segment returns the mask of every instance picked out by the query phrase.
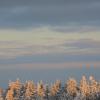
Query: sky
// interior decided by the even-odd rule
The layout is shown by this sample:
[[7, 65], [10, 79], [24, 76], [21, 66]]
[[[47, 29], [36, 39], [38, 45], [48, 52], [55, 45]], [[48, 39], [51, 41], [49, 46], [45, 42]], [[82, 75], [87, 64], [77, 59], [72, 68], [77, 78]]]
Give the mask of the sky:
[[[100, 63], [100, 6], [100, 0], [0, 0], [0, 81], [0, 85], [2, 86], [11, 79], [12, 80], [16, 79], [18, 77], [22, 79], [23, 80], [29, 79], [33, 79], [37, 81], [41, 79], [49, 81], [49, 80], [53, 81], [54, 79], [59, 78], [62, 80], [66, 80], [66, 77], [74, 76], [78, 79], [80, 75], [84, 74], [89, 75], [93, 74], [98, 80], [100, 75], [99, 73]], [[89, 69], [86, 68], [89, 67]]]

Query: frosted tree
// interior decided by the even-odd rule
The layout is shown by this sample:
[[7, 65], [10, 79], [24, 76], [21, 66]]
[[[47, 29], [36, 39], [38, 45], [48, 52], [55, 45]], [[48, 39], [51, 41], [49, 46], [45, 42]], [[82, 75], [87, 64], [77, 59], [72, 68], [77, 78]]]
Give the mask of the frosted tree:
[[55, 84], [51, 85], [51, 87], [50, 92], [51, 96], [55, 96], [57, 92], [57, 89]]
[[98, 82], [95, 80], [93, 76], [90, 76], [89, 80], [90, 78], [90, 90], [92, 99], [96, 100], [95, 99], [97, 98], [97, 95], [99, 92]]
[[59, 80], [55, 80], [57, 81], [53, 84], [51, 84], [50, 91], [50, 96], [51, 94], [52, 99], [58, 99], [60, 94], [61, 86], [61, 81]]
[[3, 90], [4, 89], [0, 88], [0, 100], [3, 100], [4, 99], [3, 94]]
[[33, 81], [29, 81], [25, 84], [27, 84], [26, 87], [25, 97], [32, 100], [33, 99], [35, 98], [36, 90], [35, 85]]
[[89, 80], [90, 78], [90, 85], [91, 93], [97, 93], [98, 91], [98, 84], [96, 80], [95, 80], [93, 76], [90, 76]]
[[55, 84], [58, 91], [60, 90], [61, 86], [61, 81], [60, 80], [56, 80]]
[[31, 100], [31, 90], [30, 92], [29, 88], [27, 88], [25, 94], [25, 100]]
[[14, 96], [13, 98], [14, 93], [12, 89], [8, 90], [8, 91], [6, 95], [6, 100], [14, 100]]
[[42, 81], [40, 81], [37, 85], [37, 94], [40, 98], [42, 100], [43, 100], [43, 99], [45, 95], [44, 85]]
[[83, 76], [81, 81], [80, 84], [80, 90], [82, 97], [84, 100], [89, 99], [90, 94], [90, 90], [89, 81], [88, 83], [85, 76]]
[[74, 98], [77, 94], [77, 83], [75, 79], [71, 78], [67, 81], [67, 89], [66, 87], [67, 92], [70, 97], [70, 100]]
[[9, 85], [10, 90], [13, 90], [14, 91], [14, 95], [13, 93], [14, 96], [14, 99], [17, 100], [20, 98], [20, 93], [21, 83], [19, 79], [18, 78], [15, 82], [11, 82], [10, 80]]
[[19, 79], [18, 79], [14, 82], [9, 81], [9, 88], [15, 89], [18, 90], [20, 89], [21, 84]]
[[56, 82], [52, 85], [51, 86], [51, 95], [56, 95], [57, 93], [57, 91], [58, 93], [61, 87], [61, 81], [60, 80], [56, 80]]
[[66, 82], [65, 86], [61, 86], [61, 82], [60, 80], [56, 80], [50, 87], [48, 84], [43, 84], [43, 83], [41, 80], [36, 86], [33, 81], [27, 81], [24, 85], [24, 83], [22, 84], [18, 78], [16, 81], [12, 82], [10, 80], [9, 85], [9, 86], [7, 90], [0, 89], [0, 100], [100, 100], [100, 82], [95, 80], [96, 79], [92, 76], [89, 77], [89, 80], [87, 80], [85, 76], [82, 76], [82, 79], [80, 80], [80, 84], [77, 84], [77, 81], [75, 79], [71, 78]]

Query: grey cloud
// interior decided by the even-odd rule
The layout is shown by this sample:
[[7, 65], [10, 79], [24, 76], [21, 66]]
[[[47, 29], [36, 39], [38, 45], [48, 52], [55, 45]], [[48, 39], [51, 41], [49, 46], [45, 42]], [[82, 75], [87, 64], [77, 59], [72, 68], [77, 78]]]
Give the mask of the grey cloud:
[[66, 33], [70, 34], [68, 33], [79, 33], [92, 32], [99, 32], [100, 30], [99, 26], [90, 26], [84, 25], [86, 26], [82, 25], [73, 26], [75, 25], [70, 25], [68, 26], [55, 27], [51, 27], [50, 30], [58, 32]]
[[3, 0], [1, 1], [0, 2], [0, 27], [11, 27], [15, 28], [26, 27], [31, 27], [41, 25], [54, 25], [58, 26], [65, 25], [69, 25], [70, 23], [74, 23], [82, 25], [89, 25], [91, 24], [96, 26], [100, 25], [100, 15], [99, 11], [100, 7], [100, 1], [98, 0], [74, 0], [76, 1], [70, 0], [49, 0], [51, 1], [43, 0], [12, 0], [6, 1], [8, 0]]
[[73, 41], [75, 40], [67, 41], [63, 42], [65, 43], [57, 44], [53, 44], [49, 45], [43, 44], [38, 45], [36, 44], [29, 44], [21, 42], [15, 41], [9, 41], [11, 42], [5, 41], [1, 41], [0, 44], [1, 45], [0, 50], [0, 57], [1, 59], [14, 58], [27, 55], [29, 56], [32, 55], [37, 55], [52, 54], [60, 54], [75, 55], [85, 55], [83, 54], [91, 55], [89, 54], [95, 55], [100, 54], [100, 41], [96, 41], [89, 39], [80, 39], [82, 40]]
[[81, 39], [81, 40], [69, 42], [70, 43], [65, 43], [64, 46], [68, 46], [77, 47], [79, 49], [91, 49], [92, 52], [92, 49], [99, 49], [100, 51], [100, 41], [96, 41], [91, 39]]
[[6, 1], [8, 0], [4, 0], [0, 1], [0, 7], [9, 7], [14, 6], [18, 6], [22, 5], [20, 6], [27, 5], [37, 5], [41, 6], [42, 4], [42, 6], [47, 5], [57, 5], [55, 4], [59, 5], [63, 4], [62, 5], [66, 4], [65, 5], [67, 4], [68, 6], [70, 4], [71, 5], [75, 4], [73, 5], [77, 4], [75, 5], [80, 4], [84, 4], [97, 3], [100, 1], [98, 0], [93, 1], [95, 0], [83, 0], [85, 1], [81, 0], [74, 0], [76, 1], [70, 0], [49, 0], [51, 1], [43, 0], [12, 0]]
[[51, 45], [41, 44], [39, 45], [26, 43], [17, 41], [0, 41], [0, 46], [1, 44], [0, 49], [0, 58], [3, 59], [4, 58], [5, 59], [18, 57], [19, 56], [32, 55], [47, 54], [51, 53], [51, 55], [54, 51], [56, 54], [56, 51], [59, 52], [63, 51], [58, 47], [60, 46], [56, 45], [53, 44]]

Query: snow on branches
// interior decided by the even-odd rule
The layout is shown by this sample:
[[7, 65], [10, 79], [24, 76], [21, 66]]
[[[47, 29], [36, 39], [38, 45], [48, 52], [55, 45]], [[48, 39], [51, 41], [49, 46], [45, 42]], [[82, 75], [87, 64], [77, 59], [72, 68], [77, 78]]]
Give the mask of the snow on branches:
[[20, 83], [22, 82], [18, 79], [14, 82], [12, 82], [10, 81], [7, 89], [5, 90], [4, 91], [1, 87], [0, 90], [0, 100], [100, 100], [100, 83], [99, 81], [95, 81], [97, 80], [92, 76], [89, 77], [89, 80], [86, 79], [86, 76], [82, 76], [82, 80], [81, 78], [80, 83], [78, 82], [73, 78], [69, 78], [69, 80], [67, 80], [65, 84], [60, 81], [61, 80], [56, 80], [53, 84], [49, 85], [50, 84], [45, 84], [41, 81], [36, 84], [32, 81], [26, 81], [26, 83]]

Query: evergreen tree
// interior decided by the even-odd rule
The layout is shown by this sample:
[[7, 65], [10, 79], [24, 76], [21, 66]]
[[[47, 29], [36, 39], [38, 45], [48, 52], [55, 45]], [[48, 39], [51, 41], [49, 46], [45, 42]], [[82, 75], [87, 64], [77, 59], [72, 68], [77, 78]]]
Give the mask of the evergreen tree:
[[49, 87], [47, 83], [45, 86], [45, 96], [46, 100], [48, 100], [50, 95]]
[[0, 100], [4, 100], [3, 93], [3, 89], [1, 87], [0, 89]]
[[6, 100], [14, 100], [13, 94], [14, 96], [14, 94], [12, 89], [11, 89], [9, 90], [8, 91], [6, 96]]
[[89, 99], [90, 93], [90, 89], [89, 82], [87, 82], [87, 80], [85, 76], [83, 76], [81, 81], [80, 84], [80, 91], [83, 99], [87, 99], [85, 100]]
[[92, 76], [89, 77], [89, 80], [87, 80], [85, 76], [83, 76], [80, 82], [80, 84], [77, 84], [77, 81], [75, 79], [71, 78], [67, 81], [65, 86], [63, 86], [61, 85], [61, 81], [57, 80], [50, 86], [47, 84], [43, 84], [43, 83], [41, 80], [36, 86], [33, 81], [28, 81], [24, 84], [21, 83], [19, 79], [18, 78], [15, 82], [11, 82], [10, 80], [9, 84], [8, 89], [5, 90], [5, 91], [2, 89], [0, 89], [0, 100], [100, 100], [100, 82], [96, 81], [94, 77]]
[[26, 90], [25, 95], [28, 99], [30, 97], [31, 100], [35, 98], [36, 94], [36, 89], [35, 85], [33, 81], [28, 81], [26, 84]]
[[42, 81], [40, 81], [37, 85], [37, 94], [40, 99], [40, 100], [44, 100], [43, 99], [45, 95], [44, 85]]
[[70, 98], [74, 99], [72, 98], [76, 97], [77, 93], [77, 83], [75, 79], [71, 78], [67, 81], [67, 86], [66, 90], [67, 88], [67, 92], [70, 97]]

